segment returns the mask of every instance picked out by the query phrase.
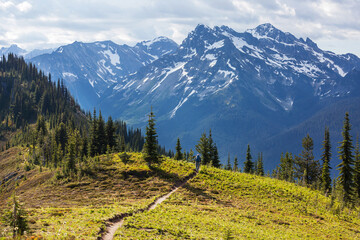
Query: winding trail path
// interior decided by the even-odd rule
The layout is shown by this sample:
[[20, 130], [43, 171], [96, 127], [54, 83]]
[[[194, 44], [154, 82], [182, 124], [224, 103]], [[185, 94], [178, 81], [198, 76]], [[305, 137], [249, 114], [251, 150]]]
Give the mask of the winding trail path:
[[98, 238], [98, 240], [112, 240], [118, 228], [120, 228], [123, 224], [126, 217], [132, 216], [135, 214], [155, 209], [157, 206], [170, 197], [170, 195], [177, 191], [178, 189], [184, 185], [191, 179], [195, 177], [197, 173], [195, 170], [194, 172], [189, 175], [182, 181], [174, 185], [169, 193], [159, 197], [154, 201], [144, 208], [136, 210], [136, 211], [128, 213], [123, 213], [107, 220], [106, 223], [106, 229], [100, 231], [101, 237]]

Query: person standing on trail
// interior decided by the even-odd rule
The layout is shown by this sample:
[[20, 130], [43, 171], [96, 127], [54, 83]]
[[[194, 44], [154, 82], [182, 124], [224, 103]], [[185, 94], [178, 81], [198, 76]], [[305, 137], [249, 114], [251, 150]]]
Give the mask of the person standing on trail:
[[198, 153], [195, 160], [196, 166], [196, 171], [198, 172], [200, 167], [201, 159], [200, 155]]

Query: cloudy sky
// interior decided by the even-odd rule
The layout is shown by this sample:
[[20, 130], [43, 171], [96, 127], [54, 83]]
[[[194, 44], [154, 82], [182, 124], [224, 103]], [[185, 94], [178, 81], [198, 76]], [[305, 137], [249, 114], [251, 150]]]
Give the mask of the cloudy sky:
[[125, 43], [132, 45], [138, 41], [152, 39], [158, 36], [166, 36], [180, 43], [197, 24], [202, 23], [212, 27], [226, 25], [240, 32], [266, 22], [272, 23], [276, 27], [283, 31], [292, 33], [297, 37], [308, 37], [317, 42], [320, 48], [338, 53], [352, 52], [360, 56], [360, 0], [254, 0], [250, 1], [238, 0], [105, 0], [98, 1], [92, 0], [0, 0], [0, 47], [7, 46], [14, 43], [25, 49], [44, 48], [55, 47], [77, 41], [90, 42], [100, 40], [111, 40], [119, 44]]

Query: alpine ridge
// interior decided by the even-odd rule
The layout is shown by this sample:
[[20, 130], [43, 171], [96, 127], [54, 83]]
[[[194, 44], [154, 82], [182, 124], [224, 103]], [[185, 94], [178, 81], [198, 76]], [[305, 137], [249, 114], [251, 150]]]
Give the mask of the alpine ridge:
[[40, 55], [29, 60], [35, 64], [44, 71], [52, 74], [55, 79], [60, 78], [64, 79], [66, 85], [83, 108], [87, 109], [91, 109], [99, 104], [99, 99], [109, 87], [116, 83], [126, 75], [132, 74], [142, 67], [152, 62], [165, 54], [173, 51], [177, 48], [177, 44], [168, 38], [163, 37], [159, 37], [151, 41], [144, 41], [137, 44], [133, 47], [126, 45], [119, 45], [111, 41], [105, 41], [90, 43], [75, 42], [71, 44], [60, 47], [50, 54]]
[[[248, 143], [257, 151], [264, 151], [265, 165], [274, 166], [282, 151], [292, 151], [296, 154], [301, 146], [301, 139], [307, 132], [314, 135], [315, 145], [320, 146], [323, 126], [340, 122], [345, 110], [358, 104], [360, 59], [354, 54], [338, 54], [320, 49], [311, 39], [298, 38], [290, 33], [284, 32], [267, 23], [240, 33], [226, 26], [210, 27], [200, 24], [187, 36], [179, 46], [169, 39], [161, 37], [154, 40], [139, 43], [133, 47], [116, 45], [110, 41], [85, 44], [76, 42], [70, 45], [61, 47], [51, 54], [38, 56], [31, 60], [46, 72], [62, 77], [81, 105], [88, 109], [95, 106], [100, 107], [104, 115], [111, 115], [116, 118], [120, 117], [135, 126], [144, 126], [151, 105], [154, 109], [158, 120], [159, 141], [169, 148], [175, 146], [175, 140], [180, 137], [186, 149], [194, 146], [201, 133], [211, 128], [219, 146], [220, 153], [223, 157], [229, 152], [242, 156]], [[311, 121], [315, 115], [322, 120], [312, 130], [303, 122]], [[340, 125], [330, 131], [335, 140], [340, 137]], [[326, 116], [336, 110], [335, 119], [330, 122]], [[358, 116], [357, 110], [350, 115]]]

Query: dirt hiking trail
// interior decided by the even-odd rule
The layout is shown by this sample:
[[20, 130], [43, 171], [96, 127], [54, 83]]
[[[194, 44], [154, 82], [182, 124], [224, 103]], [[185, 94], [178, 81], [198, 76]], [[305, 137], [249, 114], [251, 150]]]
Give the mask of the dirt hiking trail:
[[144, 208], [136, 210], [136, 211], [128, 213], [123, 213], [107, 220], [106, 221], [106, 229], [102, 229], [99, 233], [100, 233], [101, 237], [98, 237], [98, 240], [112, 240], [118, 228], [120, 228], [123, 224], [126, 217], [132, 216], [135, 214], [155, 209], [157, 206], [167, 199], [175, 192], [181, 187], [186, 184], [189, 180], [195, 177], [197, 173], [195, 170], [194, 172], [189, 175], [182, 181], [178, 183], [173, 186], [171, 191], [164, 195], [159, 197], [154, 201]]

